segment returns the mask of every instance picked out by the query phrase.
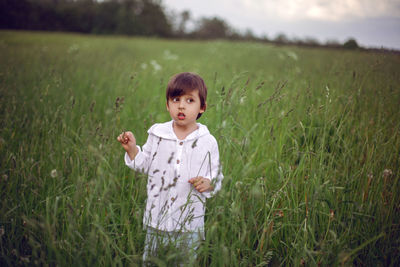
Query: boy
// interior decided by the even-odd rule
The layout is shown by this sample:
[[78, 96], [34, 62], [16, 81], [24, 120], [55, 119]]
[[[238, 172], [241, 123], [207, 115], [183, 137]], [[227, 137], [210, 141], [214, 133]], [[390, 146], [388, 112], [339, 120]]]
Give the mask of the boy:
[[220, 190], [223, 175], [220, 168], [218, 147], [216, 139], [209, 132], [206, 126], [195, 121], [206, 111], [207, 89], [202, 78], [197, 74], [185, 72], [173, 76], [167, 85], [166, 100], [166, 107], [173, 121], [163, 123], [156, 123], [148, 131], [148, 139], [141, 149], [137, 146], [134, 135], [130, 132], [123, 132], [117, 139], [125, 150], [125, 164], [132, 169], [148, 174], [147, 193], [147, 200], [143, 223], [147, 230], [143, 260], [146, 261], [150, 255], [155, 255], [160, 246], [173, 242], [175, 247], [185, 254], [190, 253], [184, 257], [190, 261], [195, 259], [194, 250], [198, 247], [200, 240], [204, 239], [204, 224], [205, 200]]

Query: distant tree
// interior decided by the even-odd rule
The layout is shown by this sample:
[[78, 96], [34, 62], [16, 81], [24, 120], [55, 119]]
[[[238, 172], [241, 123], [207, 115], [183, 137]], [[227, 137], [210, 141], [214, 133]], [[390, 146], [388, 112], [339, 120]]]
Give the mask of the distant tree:
[[347, 49], [355, 49], [359, 48], [359, 46], [357, 42], [354, 38], [352, 38], [348, 39], [345, 43], [344, 41], [343, 47]]
[[95, 10], [95, 6], [96, 4], [94, 0], [77, 0], [73, 1], [63, 0], [53, 0], [55, 4], [52, 9], [48, 10], [48, 13], [54, 13], [54, 21], [56, 21], [58, 25], [56, 30], [64, 30], [68, 31], [88, 33], [92, 32], [93, 24], [94, 26]]
[[316, 38], [312, 37], [306, 37], [304, 41], [304, 43], [308, 46], [320, 46], [320, 44], [318, 40]]
[[325, 46], [330, 47], [339, 47], [341, 46], [340, 42], [334, 39], [330, 39], [325, 42]]
[[134, 35], [171, 36], [171, 27], [162, 7], [160, 0], [54, 0], [0, 0], [0, 28], [14, 29], [72, 31], [75, 32], [113, 34], [111, 33]]
[[287, 36], [283, 33], [280, 33], [275, 37], [274, 42], [281, 44], [285, 44], [289, 43], [289, 40]]
[[217, 17], [212, 17], [214, 18], [202, 18], [198, 24], [198, 25], [194, 32], [194, 36], [204, 39], [210, 39], [225, 38], [229, 36], [230, 34], [230, 29], [228, 25], [224, 20]]
[[170, 23], [167, 19], [167, 17], [164, 12], [159, 2], [155, 0], [143, 0], [144, 4], [142, 12], [138, 15], [138, 22], [140, 26], [143, 30], [142, 35], [158, 36], [165, 37], [171, 36], [172, 32], [172, 28]]
[[120, 13], [120, 4], [115, 1], [102, 1], [97, 4], [95, 10], [95, 16], [93, 25], [92, 30], [93, 33], [101, 33], [108, 34], [115, 33], [117, 29], [118, 25], [118, 18], [116, 14]]
[[306, 45], [304, 40], [300, 38], [296, 37], [294, 37], [291, 41], [291, 43], [296, 45], [299, 46], [304, 46]]
[[255, 40], [257, 39], [253, 32], [250, 28], [247, 28], [244, 33], [243, 38], [246, 40]]
[[116, 14], [114, 14], [116, 17], [116, 26], [114, 30], [115, 33], [119, 34], [123, 34], [132, 35], [136, 34], [138, 30], [137, 23], [137, 14], [141, 7], [140, 3], [137, 2], [139, 1], [131, 0], [123, 0], [118, 6], [117, 10], [118, 10]]
[[180, 19], [178, 29], [178, 35], [182, 36], [186, 33], [186, 29], [187, 23], [191, 18], [191, 15], [189, 11], [187, 10], [185, 10], [181, 12], [179, 18], [180, 16]]
[[270, 42], [270, 40], [267, 34], [264, 33], [260, 38], [261, 41], [264, 42]]
[[31, 7], [30, 3], [26, 0], [21, 0], [17, 1], [13, 0], [0, 0], [0, 28], [5, 29], [23, 29], [27, 27], [29, 22], [26, 15], [30, 13]]

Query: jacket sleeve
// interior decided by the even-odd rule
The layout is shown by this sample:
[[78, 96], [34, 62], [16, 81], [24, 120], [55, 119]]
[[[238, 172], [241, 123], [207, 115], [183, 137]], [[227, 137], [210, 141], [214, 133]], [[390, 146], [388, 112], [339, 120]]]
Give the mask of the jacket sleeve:
[[147, 174], [149, 169], [151, 158], [152, 145], [154, 141], [154, 136], [150, 134], [149, 134], [148, 138], [145, 144], [144, 144], [141, 149], [140, 146], [137, 146], [138, 150], [138, 153], [134, 159], [135, 160], [130, 159], [127, 153], [125, 153], [125, 158], [124, 156], [125, 163], [128, 167], [137, 171]]
[[221, 188], [222, 181], [224, 177], [222, 171], [222, 167], [220, 163], [218, 145], [215, 141], [215, 143], [212, 148], [210, 154], [210, 159], [211, 167], [210, 169], [211, 173], [209, 173], [211, 177], [204, 177], [210, 179], [211, 179], [212, 183], [214, 187], [214, 190], [209, 192], [203, 192], [203, 195], [207, 198], [209, 198], [215, 195]]

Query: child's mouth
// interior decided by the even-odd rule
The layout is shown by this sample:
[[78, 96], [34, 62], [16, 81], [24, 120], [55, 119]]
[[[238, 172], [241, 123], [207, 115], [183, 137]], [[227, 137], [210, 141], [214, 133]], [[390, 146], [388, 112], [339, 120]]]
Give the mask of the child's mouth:
[[181, 120], [185, 119], [185, 114], [181, 113], [178, 113], [178, 119]]

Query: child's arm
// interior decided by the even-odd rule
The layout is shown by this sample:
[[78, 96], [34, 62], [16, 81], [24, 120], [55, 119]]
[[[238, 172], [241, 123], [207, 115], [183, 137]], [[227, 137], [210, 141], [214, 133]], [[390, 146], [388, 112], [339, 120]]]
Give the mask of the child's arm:
[[130, 168], [140, 172], [146, 173], [150, 167], [149, 164], [151, 164], [150, 157], [154, 136], [149, 134], [148, 138], [145, 144], [141, 148], [136, 145], [136, 140], [134, 136], [131, 132], [124, 132], [116, 138], [125, 150], [126, 152], [124, 158], [125, 164]]
[[136, 156], [138, 153], [138, 149], [136, 145], [136, 140], [132, 132], [128, 131], [129, 132], [124, 132], [120, 134], [117, 138], [117, 139], [121, 144], [123, 148], [124, 148], [128, 155], [131, 160], [134, 160]]
[[215, 144], [211, 150], [210, 157], [210, 164], [211, 162], [210, 172], [207, 173], [205, 177], [200, 176], [192, 178], [189, 181], [195, 188], [198, 192], [203, 193], [206, 198], [212, 197], [214, 195], [221, 189], [221, 182], [224, 177], [222, 173], [219, 158], [219, 152], [217, 144], [215, 140]]

